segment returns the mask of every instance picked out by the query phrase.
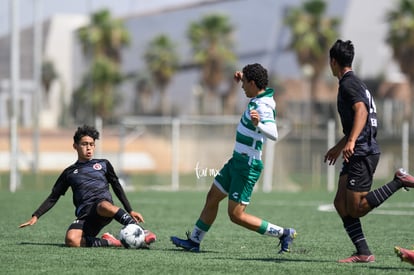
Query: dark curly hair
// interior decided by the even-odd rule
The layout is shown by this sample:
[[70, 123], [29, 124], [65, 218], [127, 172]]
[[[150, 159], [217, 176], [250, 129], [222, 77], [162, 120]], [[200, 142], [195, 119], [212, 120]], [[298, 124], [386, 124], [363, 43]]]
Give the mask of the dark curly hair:
[[249, 81], [253, 80], [258, 88], [260, 89], [264, 89], [267, 87], [268, 83], [268, 77], [267, 70], [261, 65], [257, 63], [253, 64], [250, 64], [245, 66], [242, 71], [245, 78]]
[[93, 138], [93, 140], [99, 139], [99, 132], [93, 126], [83, 125], [82, 127], [78, 127], [77, 130], [74, 135], [73, 138], [75, 144], [78, 144], [81, 138], [85, 136], [89, 136]]
[[351, 67], [352, 65], [353, 60], [354, 56], [354, 47], [353, 43], [349, 40], [345, 41], [338, 39], [331, 48], [329, 52], [329, 54], [331, 59], [335, 59], [338, 64], [342, 67]]

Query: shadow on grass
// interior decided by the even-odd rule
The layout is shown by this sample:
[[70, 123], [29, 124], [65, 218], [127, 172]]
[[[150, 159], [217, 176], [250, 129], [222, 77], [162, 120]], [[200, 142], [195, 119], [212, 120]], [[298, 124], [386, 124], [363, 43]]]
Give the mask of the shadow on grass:
[[222, 252], [210, 250], [201, 250], [198, 252], [193, 252], [185, 250], [181, 248], [165, 248], [163, 249], [158, 249], [156, 250], [167, 251], [175, 252], [188, 253], [198, 255], [218, 254], [220, 253]]
[[64, 244], [60, 243], [43, 243], [27, 242], [22, 242], [18, 244], [23, 245], [31, 245], [46, 246], [66, 247], [64, 248], [68, 247]]
[[319, 263], [327, 262], [331, 262], [333, 261], [325, 260], [320, 260], [308, 259], [294, 258], [296, 259], [290, 258], [249, 258], [241, 258], [238, 260], [245, 261], [254, 261], [273, 262], [321, 262]]

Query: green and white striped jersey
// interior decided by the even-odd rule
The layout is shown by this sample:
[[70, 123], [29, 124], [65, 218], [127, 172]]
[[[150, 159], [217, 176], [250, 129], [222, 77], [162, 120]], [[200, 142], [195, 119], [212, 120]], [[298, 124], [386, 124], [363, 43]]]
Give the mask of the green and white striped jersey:
[[[266, 88], [265, 92], [261, 93], [256, 97], [251, 99], [244, 112], [237, 127], [236, 141], [234, 149], [234, 152], [249, 157], [249, 163], [253, 160], [261, 160], [263, 142], [268, 138], [276, 140], [278, 135], [275, 118], [276, 116], [276, 110], [275, 112], [276, 103], [273, 98], [274, 90], [270, 88]], [[260, 119], [259, 125], [256, 128], [251, 121], [250, 112], [251, 110], [255, 110], [259, 113]]]

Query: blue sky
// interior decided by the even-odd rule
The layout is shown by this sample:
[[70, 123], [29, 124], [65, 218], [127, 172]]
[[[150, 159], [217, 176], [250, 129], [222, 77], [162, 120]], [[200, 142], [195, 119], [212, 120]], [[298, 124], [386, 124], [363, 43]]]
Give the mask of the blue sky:
[[[37, 1], [39, 4], [42, 21], [57, 13], [74, 14], [87, 14], [93, 11], [104, 8], [109, 8], [115, 16], [125, 15], [143, 12], [186, 3], [199, 2], [196, 0], [15, 0], [13, 1], [18, 1], [18, 20], [20, 27], [26, 27], [34, 23], [34, 3]], [[10, 25], [11, 4], [12, 0], [0, 0], [0, 36], [10, 32]]]

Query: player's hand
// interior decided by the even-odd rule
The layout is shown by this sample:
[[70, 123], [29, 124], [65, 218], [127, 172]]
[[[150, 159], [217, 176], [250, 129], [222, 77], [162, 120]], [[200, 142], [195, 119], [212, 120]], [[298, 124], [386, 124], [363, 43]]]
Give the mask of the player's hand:
[[241, 71], [236, 71], [234, 74], [234, 79], [236, 82], [240, 82], [242, 80], [243, 74]]
[[328, 162], [328, 165], [334, 165], [341, 152], [341, 151], [340, 147], [336, 146], [335, 146], [328, 150], [328, 151], [325, 155], [324, 162]]
[[251, 110], [250, 113], [251, 120], [254, 125], [254, 126], [258, 127], [257, 126], [260, 121], [260, 117], [259, 113], [255, 110]]
[[32, 216], [32, 218], [28, 221], [20, 225], [19, 228], [23, 228], [24, 227], [33, 225], [37, 222], [38, 218], [36, 216]]
[[131, 211], [130, 214], [131, 216], [136, 222], [141, 223], [141, 222], [143, 223], [145, 222], [143, 217], [140, 213], [133, 211]]
[[343, 159], [347, 162], [349, 162], [349, 160], [352, 156], [354, 153], [354, 151], [355, 143], [351, 141], [348, 141], [345, 146], [343, 150], [342, 149]]

